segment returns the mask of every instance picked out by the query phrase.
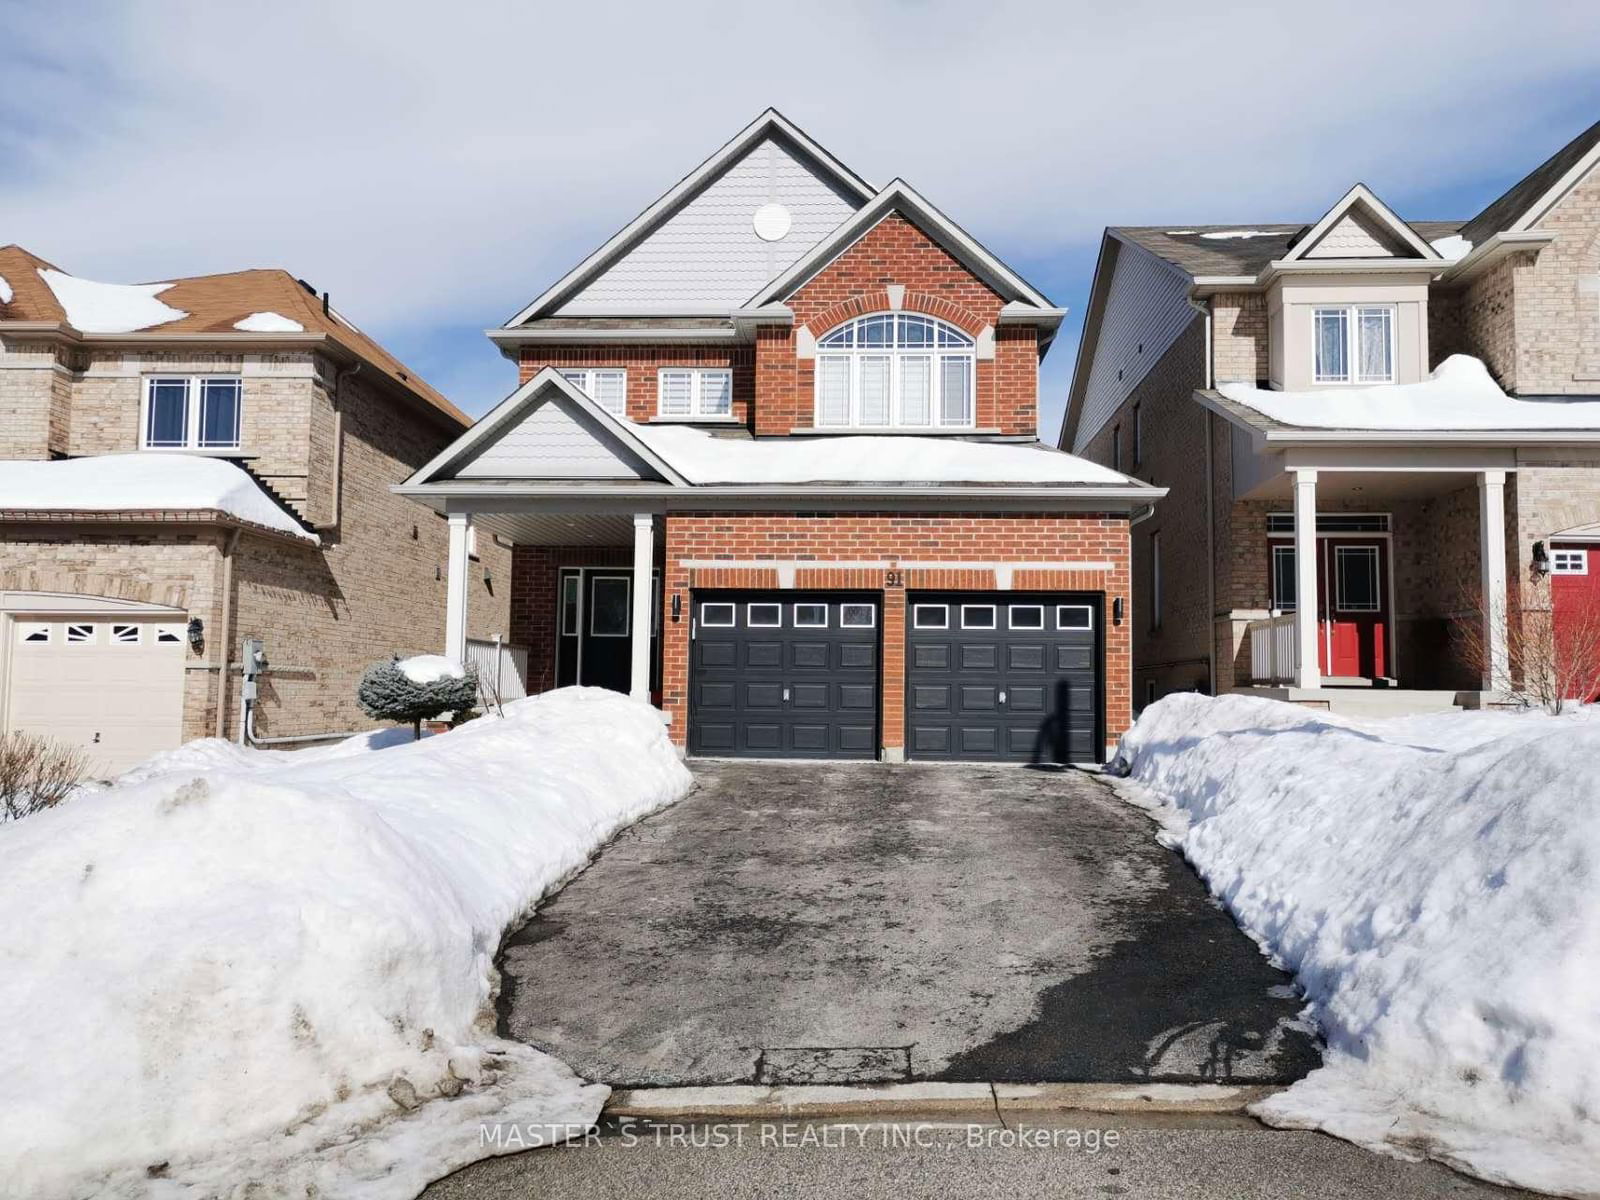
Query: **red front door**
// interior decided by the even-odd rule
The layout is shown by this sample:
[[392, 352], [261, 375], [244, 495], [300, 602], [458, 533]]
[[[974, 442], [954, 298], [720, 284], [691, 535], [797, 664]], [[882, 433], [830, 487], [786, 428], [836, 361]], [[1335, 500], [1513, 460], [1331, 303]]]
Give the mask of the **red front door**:
[[1600, 548], [1586, 545], [1552, 545], [1550, 552], [1552, 561], [1551, 592], [1554, 622], [1556, 668], [1565, 698], [1591, 703], [1600, 698]]
[[1387, 636], [1389, 620], [1388, 545], [1386, 541], [1325, 537], [1318, 538], [1319, 668], [1324, 676], [1382, 679], [1390, 675]]

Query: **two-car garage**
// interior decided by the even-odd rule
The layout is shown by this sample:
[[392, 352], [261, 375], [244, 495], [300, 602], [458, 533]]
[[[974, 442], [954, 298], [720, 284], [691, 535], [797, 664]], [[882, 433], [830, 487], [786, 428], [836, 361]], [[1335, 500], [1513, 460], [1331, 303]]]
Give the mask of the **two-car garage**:
[[[1099, 761], [1104, 742], [1102, 600], [1099, 593], [949, 592], [853, 593], [780, 591], [696, 591], [691, 602], [689, 751], [700, 756], [875, 759], [882, 737], [885, 686], [903, 694], [905, 754], [909, 759], [1041, 763]], [[893, 621], [884, 621], [886, 603], [905, 605]], [[884, 644], [886, 627], [905, 639], [899, 647]]]

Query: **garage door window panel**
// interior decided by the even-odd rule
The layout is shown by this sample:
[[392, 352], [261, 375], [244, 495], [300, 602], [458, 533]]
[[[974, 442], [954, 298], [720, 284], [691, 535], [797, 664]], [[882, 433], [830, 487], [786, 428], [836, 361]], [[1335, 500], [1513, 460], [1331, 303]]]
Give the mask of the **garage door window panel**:
[[876, 606], [868, 604], [842, 604], [840, 608], [840, 626], [846, 628], [871, 628], [875, 627]]
[[747, 623], [750, 628], [776, 628], [781, 626], [782, 618], [782, 605], [775, 603], [754, 603], [747, 605]]
[[824, 604], [795, 604], [793, 610], [794, 627], [801, 629], [819, 629], [828, 627], [828, 606]]
[[949, 611], [947, 605], [915, 605], [913, 611], [913, 628], [920, 629], [942, 630], [949, 628]]
[[1089, 630], [1093, 628], [1093, 609], [1089, 606], [1062, 605], [1057, 607], [1057, 628], [1061, 630]]
[[736, 606], [731, 603], [704, 603], [701, 607], [701, 625], [708, 628], [732, 628], [735, 623]]
[[961, 612], [961, 625], [963, 629], [996, 629], [997, 612], [996, 605], [963, 605]]
[[66, 629], [66, 643], [71, 644], [88, 644], [95, 641], [95, 633], [94, 626], [90, 624], [67, 624]]
[[51, 641], [51, 626], [43, 623], [21, 623], [18, 627], [19, 641], [32, 644], [45, 644]]
[[138, 645], [141, 641], [141, 627], [136, 624], [113, 624], [110, 631], [112, 644], [121, 645]]
[[1013, 630], [1044, 630], [1044, 607], [1040, 605], [1011, 605], [1008, 613], [1009, 627]]

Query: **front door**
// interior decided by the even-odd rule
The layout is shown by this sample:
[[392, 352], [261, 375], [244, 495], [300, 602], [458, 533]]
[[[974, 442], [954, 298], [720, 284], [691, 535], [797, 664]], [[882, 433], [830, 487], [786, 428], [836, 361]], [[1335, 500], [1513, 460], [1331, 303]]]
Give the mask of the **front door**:
[[1320, 539], [1322, 552], [1319, 575], [1323, 632], [1322, 674], [1333, 676], [1372, 679], [1383, 679], [1390, 675], [1387, 650], [1387, 542], [1326, 538]]
[[[625, 693], [631, 691], [632, 596], [633, 572], [625, 568], [603, 567], [595, 568], [564, 568], [558, 575], [556, 686], [582, 685], [606, 688]], [[655, 685], [655, 665], [652, 661], [652, 689]], [[652, 642], [652, 659], [656, 648]]]

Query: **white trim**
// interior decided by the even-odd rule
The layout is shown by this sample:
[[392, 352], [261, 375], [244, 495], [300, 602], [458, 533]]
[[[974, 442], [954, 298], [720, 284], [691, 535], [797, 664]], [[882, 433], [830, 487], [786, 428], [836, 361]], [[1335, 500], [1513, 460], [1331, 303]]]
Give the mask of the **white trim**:
[[[138, 437], [139, 450], [206, 452], [215, 453], [241, 450], [243, 442], [244, 404], [243, 376], [237, 373], [203, 373], [199, 374], [154, 372], [142, 376]], [[236, 438], [230, 442], [201, 444], [201, 428], [205, 382], [219, 381], [232, 383], [236, 389]], [[150, 440], [151, 393], [156, 383], [180, 383], [184, 384], [184, 441], [180, 444], [166, 443], [152, 444]]]
[[503, 324], [508, 329], [539, 316], [614, 262], [697, 193], [710, 179], [767, 136], [775, 133], [786, 137], [825, 170], [845, 190], [865, 202], [873, 196], [872, 186], [837, 160], [831, 154], [773, 108], [768, 108], [744, 129], [538, 297]]
[[[1094, 608], [1090, 605], [1066, 604], [1057, 604], [1056, 609], [1056, 631], [1092, 631], [1094, 627]], [[1065, 625], [1062, 620], [1062, 613], [1069, 612], [1084, 612], [1087, 621], [1086, 625]]]
[[[1045, 604], [1012, 604], [1007, 606], [1007, 628], [1011, 630], [1038, 630], [1042, 631], [1046, 628], [1045, 623]], [[1029, 611], [1038, 613], [1038, 625], [1019, 625], [1015, 617], [1019, 611]]]
[[[737, 623], [737, 603], [730, 601], [702, 601], [700, 605], [699, 623], [702, 628], [734, 628]], [[729, 617], [728, 621], [714, 621], [708, 618], [707, 609], [725, 607], [728, 611]]]
[[[792, 603], [792, 628], [801, 629], [819, 629], [830, 628], [830, 605], [826, 602], [807, 601]], [[818, 622], [811, 621], [803, 623], [800, 617], [800, 609], [822, 609], [822, 620]]]
[[[950, 628], [949, 619], [949, 610], [951, 606], [947, 604], [920, 603], [912, 605], [912, 630], [946, 630]], [[921, 614], [925, 611], [931, 612], [937, 609], [940, 614], [940, 624], [924, 624], [921, 619]]]
[[[866, 204], [749, 301], [747, 307], [756, 307], [784, 300], [885, 218], [892, 211], [897, 211], [930, 236], [962, 264], [1010, 300], [1023, 300], [1036, 313], [1035, 322], [1053, 329], [1066, 312], [1051, 305], [1050, 301], [898, 177], [889, 183]], [[1029, 310], [1013, 308], [1010, 319], [1022, 320]]]
[[[998, 632], [999, 626], [998, 604], [961, 604], [960, 609], [960, 629], [994, 630]], [[989, 624], [968, 624], [968, 614], [986, 610], [989, 615]]]
[[[1305, 256], [1321, 242], [1339, 220], [1357, 204], [1362, 204], [1402, 241], [1413, 249], [1420, 258], [1441, 266], [1445, 263], [1439, 252], [1417, 233], [1365, 185], [1357, 182], [1335, 203], [1287, 253], [1279, 263], [1337, 261], [1343, 260], [1305, 260]], [[1386, 259], [1374, 261], [1392, 262]]]
[[[746, 602], [746, 627], [751, 629], [760, 628], [781, 628], [783, 606], [782, 602], [761, 601], [763, 602]], [[775, 613], [775, 619], [771, 621], [757, 621], [755, 615], [756, 609], [772, 609]]]

